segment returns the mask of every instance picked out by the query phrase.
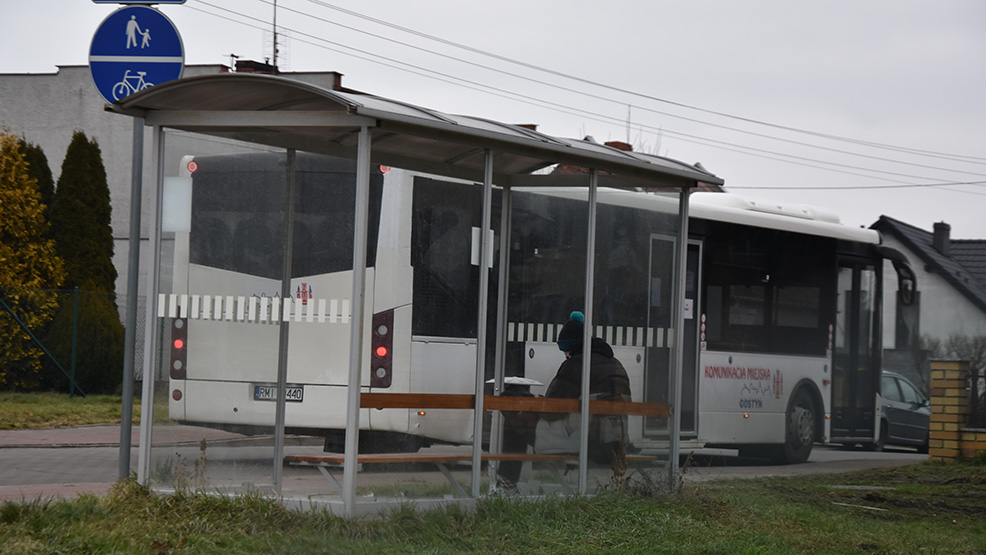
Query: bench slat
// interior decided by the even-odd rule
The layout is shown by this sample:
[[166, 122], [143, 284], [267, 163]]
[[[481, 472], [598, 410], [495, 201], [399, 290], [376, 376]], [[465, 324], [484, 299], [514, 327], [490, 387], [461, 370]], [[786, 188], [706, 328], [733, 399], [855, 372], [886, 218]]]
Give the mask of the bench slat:
[[[370, 392], [360, 394], [360, 408], [384, 409], [388, 408], [409, 409], [473, 409], [475, 405], [475, 396], [470, 394], [385, 393]], [[580, 401], [576, 399], [562, 399], [537, 397], [494, 396], [488, 395], [483, 400], [485, 409], [490, 410], [570, 413], [579, 412]], [[670, 415], [670, 408], [669, 404], [613, 401], [590, 400], [590, 414], [629, 415], [639, 415], [655, 417], [666, 417]]]
[[380, 393], [371, 392], [360, 394], [360, 408], [373, 408], [377, 409], [392, 408], [417, 409], [473, 409], [475, 405], [475, 396], [471, 394], [437, 394], [415, 393]]
[[[386, 463], [450, 463], [471, 461], [473, 456], [469, 453], [417, 453], [366, 453], [357, 455], [357, 462], [361, 464]], [[481, 454], [481, 461], [578, 461], [578, 455], [574, 454], [502, 453], [484, 453]], [[346, 457], [340, 453], [331, 453], [318, 455], [289, 455], [284, 457], [285, 462], [315, 464], [342, 465]], [[654, 461], [658, 457], [650, 455], [637, 455], [631, 454], [626, 456], [626, 461], [641, 462]]]

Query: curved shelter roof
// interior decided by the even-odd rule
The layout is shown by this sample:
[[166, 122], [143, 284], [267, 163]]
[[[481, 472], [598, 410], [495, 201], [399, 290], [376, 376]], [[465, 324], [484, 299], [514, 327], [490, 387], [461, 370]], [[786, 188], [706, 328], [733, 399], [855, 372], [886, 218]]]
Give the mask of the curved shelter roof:
[[468, 179], [481, 179], [486, 147], [494, 150], [494, 177], [502, 184], [512, 176], [523, 175], [560, 162], [617, 174], [635, 186], [662, 187], [693, 187], [699, 182], [720, 185], [724, 182], [714, 175], [695, 166], [667, 158], [621, 150], [589, 141], [554, 137], [523, 127], [474, 117], [449, 114], [377, 96], [333, 90], [279, 76], [252, 74], [215, 74], [181, 79], [157, 85], [129, 96], [112, 105], [111, 110], [145, 118], [146, 123], [284, 148], [291, 148], [339, 156], [356, 157], [358, 130], [364, 126], [371, 130], [373, 162]]

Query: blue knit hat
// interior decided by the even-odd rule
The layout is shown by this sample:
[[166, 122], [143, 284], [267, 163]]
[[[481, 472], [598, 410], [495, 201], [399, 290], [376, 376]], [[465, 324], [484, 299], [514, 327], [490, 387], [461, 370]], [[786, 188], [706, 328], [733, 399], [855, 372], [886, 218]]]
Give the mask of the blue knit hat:
[[572, 351], [577, 347], [581, 346], [583, 342], [585, 315], [579, 311], [573, 311], [570, 315], [570, 319], [565, 323], [557, 338], [557, 344], [560, 350], [564, 352]]

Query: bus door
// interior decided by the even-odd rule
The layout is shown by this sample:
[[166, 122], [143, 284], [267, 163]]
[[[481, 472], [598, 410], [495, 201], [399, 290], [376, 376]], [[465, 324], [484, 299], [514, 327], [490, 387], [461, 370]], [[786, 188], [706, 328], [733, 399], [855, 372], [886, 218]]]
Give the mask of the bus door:
[[872, 261], [842, 258], [839, 264], [835, 324], [833, 329], [831, 423], [831, 440], [838, 442], [869, 442], [875, 439], [876, 409], [876, 394], [881, 372], [877, 347], [879, 338], [878, 312], [879, 308], [879, 284], [877, 268]]
[[[676, 273], [674, 262], [675, 258], [676, 240], [670, 236], [652, 235], [650, 248], [649, 279], [648, 331], [645, 350], [644, 403], [670, 403], [669, 380], [673, 362], [674, 331], [672, 286]], [[683, 341], [683, 368], [681, 390], [680, 431], [682, 436], [695, 436], [697, 427], [697, 394], [699, 299], [701, 268], [701, 242], [690, 241], [687, 249]], [[648, 418], [645, 422], [645, 436], [668, 434], [666, 418]]]

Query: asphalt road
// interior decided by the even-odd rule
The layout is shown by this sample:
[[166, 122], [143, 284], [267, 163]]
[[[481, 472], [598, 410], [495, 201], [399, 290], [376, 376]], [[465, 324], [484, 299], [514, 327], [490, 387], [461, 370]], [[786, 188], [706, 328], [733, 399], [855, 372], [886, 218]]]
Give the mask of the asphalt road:
[[[0, 431], [0, 500], [15, 500], [54, 497], [71, 497], [83, 493], [105, 494], [117, 479], [119, 470], [119, 427], [104, 426], [31, 431]], [[905, 449], [876, 452], [844, 449], [836, 446], [816, 446], [808, 462], [800, 465], [775, 465], [763, 460], [724, 456], [715, 452], [702, 452], [683, 463], [685, 481], [703, 481], [721, 478], [793, 475], [842, 472], [859, 469], [908, 465], [925, 460], [927, 456]], [[155, 456], [183, 459], [191, 468], [199, 454], [199, 443], [204, 439], [209, 443], [208, 456], [211, 471], [226, 468], [231, 475], [265, 484], [271, 474], [272, 451], [267, 441], [246, 438], [225, 432], [194, 427], [168, 426], [155, 429]], [[285, 481], [294, 480], [302, 490], [323, 489], [327, 483], [311, 469], [285, 468]], [[417, 470], [408, 473], [407, 482], [435, 481], [441, 483], [444, 479], [439, 472], [428, 469], [421, 473]], [[289, 452], [319, 453], [320, 445], [315, 440], [291, 442], [285, 449]], [[135, 430], [131, 455], [131, 469], [136, 472], [138, 435]], [[467, 482], [468, 469], [461, 472]]]
[[875, 452], [858, 449], [850, 449], [839, 446], [826, 446], [816, 445], [807, 463], [792, 465], [776, 465], [762, 459], [743, 458], [732, 456], [719, 456], [704, 454], [695, 456], [689, 461], [682, 463], [686, 481], [701, 481], [722, 478], [734, 478], [772, 476], [787, 476], [813, 474], [846, 472], [855, 470], [901, 466], [920, 462], [928, 459], [928, 455], [920, 454], [912, 449], [888, 447], [883, 452]]

